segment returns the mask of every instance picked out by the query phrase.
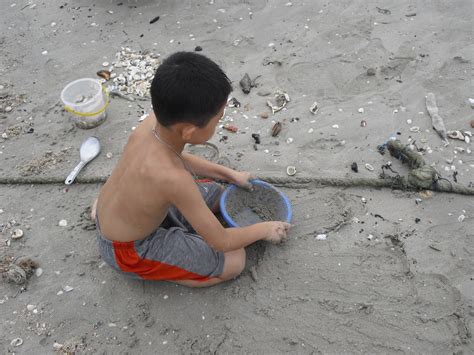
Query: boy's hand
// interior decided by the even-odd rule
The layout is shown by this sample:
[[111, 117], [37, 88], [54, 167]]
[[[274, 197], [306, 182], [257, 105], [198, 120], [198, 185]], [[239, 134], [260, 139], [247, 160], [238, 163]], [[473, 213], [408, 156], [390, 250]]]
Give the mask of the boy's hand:
[[251, 183], [250, 180], [255, 179], [255, 176], [248, 172], [242, 172], [234, 171], [232, 177], [229, 182], [234, 184], [240, 187], [251, 191], [253, 188]]
[[287, 235], [290, 228], [291, 224], [285, 222], [277, 221], [272, 221], [270, 222], [263, 222], [262, 225], [264, 225], [265, 231], [265, 236], [263, 239], [267, 241], [274, 243], [272, 244], [277, 244], [287, 239]]

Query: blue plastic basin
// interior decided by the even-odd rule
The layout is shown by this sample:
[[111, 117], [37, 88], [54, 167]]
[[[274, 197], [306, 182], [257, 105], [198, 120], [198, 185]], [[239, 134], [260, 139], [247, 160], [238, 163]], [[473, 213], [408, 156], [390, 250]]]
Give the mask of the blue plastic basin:
[[[243, 227], [257, 223], [262, 222], [262, 220], [259, 216], [255, 214], [249, 206], [243, 206], [242, 210], [238, 211], [234, 211], [234, 215], [230, 215], [227, 206], [244, 193], [244, 190], [234, 185], [229, 185], [223, 193], [220, 199], [220, 210], [225, 221], [232, 227]], [[254, 185], [258, 185], [266, 189], [270, 189], [277, 192], [280, 199], [278, 203], [271, 207], [275, 212], [276, 216], [278, 216], [277, 220], [284, 221], [290, 223], [292, 216], [292, 210], [291, 205], [286, 195], [272, 185], [260, 180], [253, 180], [250, 182]]]

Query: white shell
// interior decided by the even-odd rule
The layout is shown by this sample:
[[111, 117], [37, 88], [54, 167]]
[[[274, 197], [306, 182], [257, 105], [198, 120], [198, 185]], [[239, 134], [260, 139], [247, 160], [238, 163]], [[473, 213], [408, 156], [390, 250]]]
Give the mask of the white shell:
[[366, 169], [370, 171], [374, 171], [374, 167], [371, 165], [367, 163], [365, 165]]
[[12, 234], [11, 238], [15, 240], [18, 239], [22, 238], [24, 234], [23, 230], [19, 229], [15, 229]]
[[74, 288], [70, 286], [67, 285], [63, 287], [63, 291], [67, 293], [68, 292], [72, 291]]
[[10, 343], [11, 346], [17, 347], [22, 345], [23, 343], [23, 339], [21, 338], [14, 338]]
[[325, 234], [319, 234], [316, 236], [316, 240], [325, 240], [327, 239], [327, 235]]
[[63, 219], [59, 221], [58, 224], [58, 225], [62, 227], [66, 227], [68, 225], [67, 220]]
[[416, 132], [420, 132], [420, 127], [416, 126], [414, 126], [410, 128], [410, 131], [416, 133]]
[[296, 174], [296, 167], [294, 166], [288, 166], [286, 170], [287, 175], [292, 176]]
[[35, 271], [35, 273], [36, 277], [40, 277], [43, 273], [43, 269], [41, 268], [37, 268]]
[[358, 111], [360, 113], [364, 113], [364, 108], [359, 108]]

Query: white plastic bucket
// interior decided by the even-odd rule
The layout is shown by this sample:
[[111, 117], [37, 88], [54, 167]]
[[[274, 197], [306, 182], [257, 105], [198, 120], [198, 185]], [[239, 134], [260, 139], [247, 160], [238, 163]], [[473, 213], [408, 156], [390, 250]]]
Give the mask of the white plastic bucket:
[[65, 106], [65, 110], [73, 114], [76, 126], [83, 129], [87, 129], [95, 127], [105, 121], [107, 115], [106, 113], [106, 109], [109, 103], [108, 95], [105, 89], [98, 80], [90, 78], [81, 78], [70, 83], [61, 91], [61, 99]]

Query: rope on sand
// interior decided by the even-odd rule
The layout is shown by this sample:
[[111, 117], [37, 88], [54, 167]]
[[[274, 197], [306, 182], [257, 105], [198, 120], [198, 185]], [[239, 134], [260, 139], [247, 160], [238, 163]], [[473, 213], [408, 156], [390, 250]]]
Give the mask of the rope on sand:
[[[439, 180], [430, 187], [412, 185], [405, 177], [385, 177], [380, 179], [374, 178], [357, 178], [343, 177], [345, 178], [305, 176], [281, 177], [262, 175], [256, 176], [262, 180], [280, 187], [297, 188], [329, 186], [338, 187], [361, 187], [386, 188], [417, 191], [418, 190], [429, 190], [467, 195], [474, 195], [474, 188], [469, 188], [459, 184], [450, 182], [446, 180]], [[0, 185], [21, 185], [44, 184], [64, 184], [64, 177], [30, 176], [26, 177], [0, 177]], [[100, 176], [96, 177], [77, 177], [74, 184], [96, 184], [103, 183], [107, 180], [108, 176]]]

